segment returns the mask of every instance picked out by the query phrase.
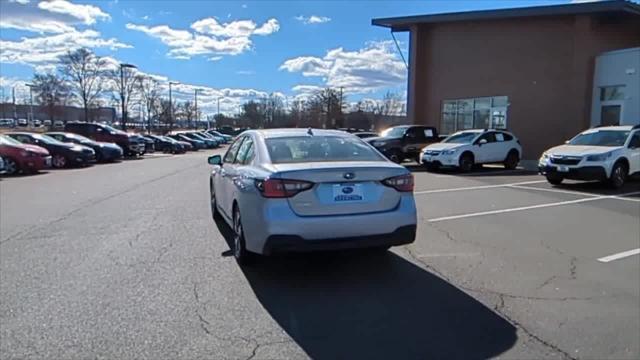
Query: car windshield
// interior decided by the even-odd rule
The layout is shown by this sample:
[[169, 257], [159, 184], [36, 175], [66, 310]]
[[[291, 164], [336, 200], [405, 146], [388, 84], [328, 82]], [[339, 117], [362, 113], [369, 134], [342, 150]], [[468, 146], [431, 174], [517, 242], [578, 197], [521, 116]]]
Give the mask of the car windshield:
[[448, 137], [441, 142], [446, 143], [456, 143], [460, 144], [469, 143], [473, 141], [473, 139], [479, 134], [476, 132], [460, 132], [462, 133], [457, 133], [452, 135]]
[[631, 131], [611, 130], [599, 130], [597, 131], [591, 131], [580, 134], [571, 140], [570, 139], [569, 145], [578, 145], [612, 147], [623, 146]]
[[39, 134], [32, 134], [31, 136], [34, 138], [39, 140], [47, 144], [52, 145], [57, 145], [62, 144], [64, 143], [60, 141], [47, 135]]
[[401, 127], [394, 127], [384, 130], [381, 134], [381, 136], [386, 137], [400, 137], [404, 136], [405, 132], [409, 128], [405, 126]]
[[68, 138], [77, 140], [82, 143], [91, 143], [94, 141], [84, 136], [76, 134], [66, 134], [65, 136]]
[[266, 140], [268, 150], [272, 163], [292, 163], [315, 162], [359, 161], [385, 161], [382, 157], [369, 146], [357, 138], [329, 136], [303, 136], [295, 137], [271, 138]]
[[114, 128], [110, 126], [105, 124], [101, 124], [102, 127], [111, 132], [115, 132], [118, 133], [122, 131], [123, 130], [119, 130]]
[[2, 135], [0, 135], [0, 144], [11, 145], [23, 145], [22, 143], [10, 137]]

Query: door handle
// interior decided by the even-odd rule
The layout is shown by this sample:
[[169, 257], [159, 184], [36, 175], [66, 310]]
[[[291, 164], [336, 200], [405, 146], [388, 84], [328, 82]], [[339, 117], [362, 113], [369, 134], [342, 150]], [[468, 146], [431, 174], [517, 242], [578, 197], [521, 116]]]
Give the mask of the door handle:
[[222, 177], [226, 177], [227, 176], [227, 172], [223, 169], [220, 170], [220, 174]]

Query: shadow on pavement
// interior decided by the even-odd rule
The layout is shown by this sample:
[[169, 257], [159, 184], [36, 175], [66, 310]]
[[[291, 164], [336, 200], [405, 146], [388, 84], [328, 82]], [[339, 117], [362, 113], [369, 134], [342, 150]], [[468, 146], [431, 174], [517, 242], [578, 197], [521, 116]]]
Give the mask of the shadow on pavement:
[[[285, 256], [260, 259], [257, 264], [242, 269], [257, 298], [273, 318], [310, 357], [316, 359], [483, 359], [495, 357], [511, 348], [517, 339], [516, 329], [499, 315], [470, 296], [438, 277], [393, 253], [377, 254], [366, 252], [343, 252]], [[220, 221], [218, 225], [228, 244], [232, 244], [230, 229]]]
[[486, 167], [488, 166], [477, 167], [468, 173], [464, 173], [454, 168], [442, 168], [435, 171], [427, 171], [424, 166], [416, 164], [409, 164], [404, 166], [412, 172], [423, 172], [456, 176], [467, 177], [497, 176], [517, 176], [536, 175], [538, 172], [523, 169], [507, 170], [501, 167]]
[[[634, 192], [640, 192], [640, 182], [638, 178], [631, 179], [628, 179], [626, 184], [620, 189], [614, 189], [610, 187], [605, 183], [595, 181], [589, 182], [574, 182], [567, 180], [560, 185], [552, 186], [556, 189], [583, 192], [595, 195], [613, 196], [623, 194]], [[635, 198], [640, 198], [640, 194], [635, 194], [631, 195], [627, 195], [626, 197]]]

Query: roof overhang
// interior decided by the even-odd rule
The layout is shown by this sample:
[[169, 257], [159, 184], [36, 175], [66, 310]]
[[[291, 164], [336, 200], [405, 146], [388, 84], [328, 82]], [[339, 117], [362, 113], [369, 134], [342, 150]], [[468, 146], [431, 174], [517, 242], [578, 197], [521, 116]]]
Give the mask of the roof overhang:
[[396, 32], [409, 31], [412, 25], [461, 21], [492, 20], [527, 17], [570, 15], [602, 13], [626, 13], [640, 17], [640, 4], [638, 4], [623, 0], [610, 0], [608, 1], [597, 1], [584, 3], [557, 5], [502, 9], [460, 12], [386, 18], [380, 18], [372, 19], [372, 25], [390, 28], [391, 30]]

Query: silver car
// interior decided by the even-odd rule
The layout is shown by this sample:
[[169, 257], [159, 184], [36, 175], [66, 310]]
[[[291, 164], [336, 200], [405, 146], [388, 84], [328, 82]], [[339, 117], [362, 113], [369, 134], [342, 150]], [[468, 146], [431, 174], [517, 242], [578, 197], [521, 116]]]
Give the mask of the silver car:
[[391, 246], [412, 243], [415, 238], [417, 217], [413, 191], [413, 176], [406, 168], [392, 163], [372, 147], [353, 135], [340, 131], [307, 129], [275, 129], [271, 130], [249, 130], [237, 137], [224, 156], [216, 155], [209, 157], [208, 163], [215, 166], [210, 176], [210, 193], [211, 207], [214, 217], [221, 217], [232, 227], [234, 234], [234, 255], [240, 264], [250, 261], [254, 253], [268, 255], [273, 253], [354, 248], [375, 248], [385, 250]]

